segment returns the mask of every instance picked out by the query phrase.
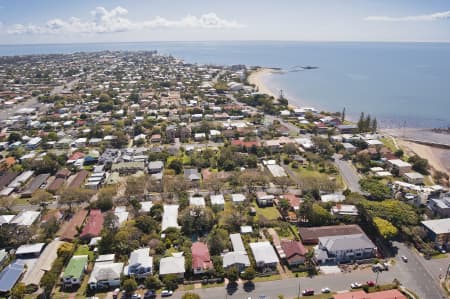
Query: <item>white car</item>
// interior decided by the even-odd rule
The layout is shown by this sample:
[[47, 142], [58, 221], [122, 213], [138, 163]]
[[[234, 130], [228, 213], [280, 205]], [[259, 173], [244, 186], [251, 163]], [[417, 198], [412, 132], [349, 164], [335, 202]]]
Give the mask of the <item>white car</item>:
[[403, 255], [402, 257], [401, 255], [401, 259], [405, 262], [408, 262], [408, 258], [407, 257]]
[[173, 291], [171, 290], [164, 290], [161, 292], [161, 296], [164, 297], [168, 297], [173, 295]]
[[351, 288], [353, 289], [357, 289], [362, 287], [362, 284], [358, 282], [355, 282], [351, 284]]
[[321, 291], [323, 293], [330, 293], [331, 292], [330, 288], [326, 287], [324, 288], [322, 288]]

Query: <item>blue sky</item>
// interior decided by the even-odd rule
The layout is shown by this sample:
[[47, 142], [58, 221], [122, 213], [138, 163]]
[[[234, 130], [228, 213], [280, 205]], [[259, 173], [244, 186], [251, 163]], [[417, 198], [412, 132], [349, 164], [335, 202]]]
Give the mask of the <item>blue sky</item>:
[[33, 43], [104, 42], [211, 40], [291, 40], [314, 41], [433, 41], [450, 42], [450, 0], [253, 0], [191, 0], [110, 0], [106, 1], [84, 0], [71, 1], [51, 0], [0, 0], [0, 44]]

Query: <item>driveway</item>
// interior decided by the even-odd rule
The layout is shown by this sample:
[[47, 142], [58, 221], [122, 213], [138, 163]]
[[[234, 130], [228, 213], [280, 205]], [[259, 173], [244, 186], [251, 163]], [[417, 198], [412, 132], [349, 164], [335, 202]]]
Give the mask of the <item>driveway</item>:
[[363, 193], [362, 192], [359, 182], [360, 178], [360, 176], [352, 164], [348, 161], [342, 160], [340, 155], [335, 155], [333, 156], [334, 160], [334, 163], [338, 168], [340, 172], [347, 187], [353, 192]]

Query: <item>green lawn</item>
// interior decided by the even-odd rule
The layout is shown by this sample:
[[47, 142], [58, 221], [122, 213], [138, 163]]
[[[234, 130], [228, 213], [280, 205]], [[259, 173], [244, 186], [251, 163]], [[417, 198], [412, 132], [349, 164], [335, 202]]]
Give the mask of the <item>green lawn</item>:
[[398, 149], [395, 145], [392, 139], [393, 138], [387, 137], [383, 138], [380, 139], [380, 140], [387, 148], [393, 152], [394, 152]]
[[89, 259], [89, 261], [93, 261], [94, 259], [94, 252], [89, 250], [89, 247], [86, 245], [80, 245], [74, 253], [74, 255], [88, 255]]
[[280, 214], [277, 208], [273, 206], [271, 207], [260, 208], [255, 202], [253, 205], [255, 207], [257, 216], [261, 215], [268, 219], [269, 220], [277, 220], [280, 216]]
[[282, 280], [281, 275], [277, 274], [275, 275], [259, 277], [257, 277], [252, 281], [255, 282], [265, 282], [269, 281]]
[[222, 283], [218, 283], [206, 284], [202, 284], [202, 288], [208, 288], [223, 287], [225, 286], [225, 284], [223, 281]]

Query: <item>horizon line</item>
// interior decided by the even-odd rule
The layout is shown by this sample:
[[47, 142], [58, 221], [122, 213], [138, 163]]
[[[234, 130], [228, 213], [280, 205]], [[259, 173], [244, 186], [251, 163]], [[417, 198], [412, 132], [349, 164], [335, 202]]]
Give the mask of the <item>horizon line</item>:
[[218, 42], [288, 42], [321, 43], [393, 43], [391, 44], [398, 43], [396, 44], [405, 43], [438, 44], [449, 44], [450, 40], [447, 41], [443, 40], [432, 41], [434, 40], [427, 41], [415, 40], [401, 40], [397, 41], [385, 40], [274, 40], [270, 39], [252, 40], [250, 39], [246, 40], [241, 40], [159, 40], [137, 41], [106, 41], [96, 42], [92, 41], [84, 42], [68, 42], [30, 43], [8, 43], [0, 44], [0, 46], [26, 46], [49, 45], [62, 45], [97, 44], [117, 44], [140, 43], [195, 43]]

